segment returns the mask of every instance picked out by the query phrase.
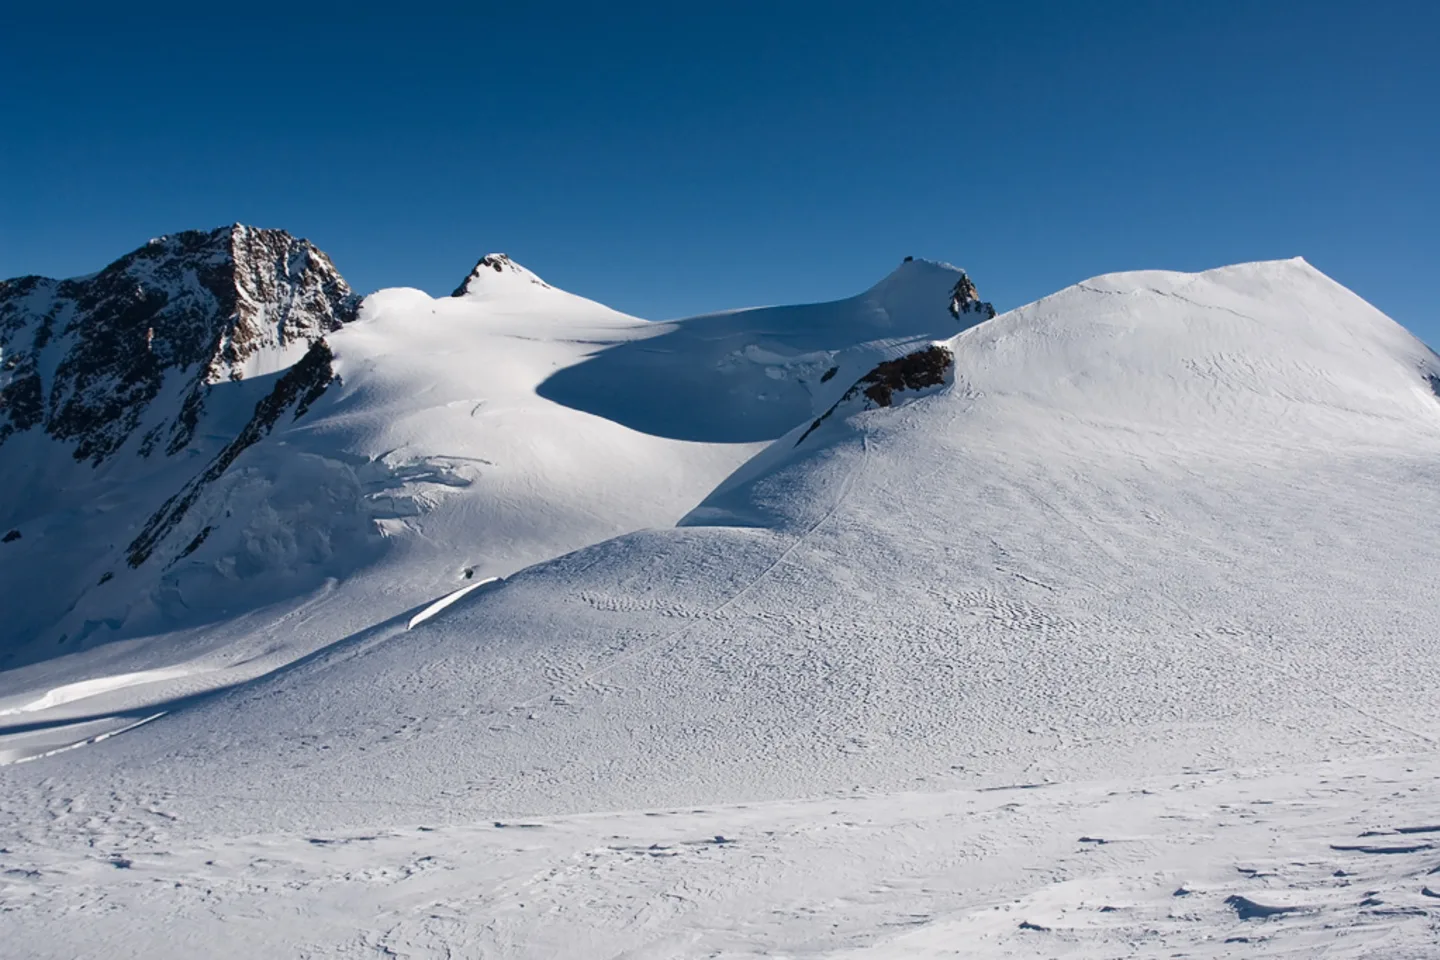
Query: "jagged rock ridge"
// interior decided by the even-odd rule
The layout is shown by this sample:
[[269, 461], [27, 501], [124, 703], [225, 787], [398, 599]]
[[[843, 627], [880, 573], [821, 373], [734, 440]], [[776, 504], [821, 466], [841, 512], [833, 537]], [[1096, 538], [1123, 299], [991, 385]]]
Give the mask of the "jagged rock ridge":
[[959, 320], [962, 313], [978, 313], [991, 320], [997, 313], [991, 303], [979, 299], [978, 291], [968, 274], [962, 271], [952, 291], [949, 309], [952, 316]]
[[[257, 404], [253, 416], [236, 438], [219, 453], [204, 471], [187, 483], [183, 489], [166, 501], [149, 520], [139, 536], [128, 546], [127, 559], [131, 567], [140, 567], [166, 536], [182, 519], [207, 486], [219, 478], [242, 452], [269, 433], [284, 412], [293, 409], [293, 418], [300, 418], [324, 392], [334, 378], [332, 366], [333, 354], [325, 340], [321, 339], [313, 343], [303, 358], [279, 379], [271, 393]], [[195, 540], [180, 555], [186, 556], [197, 548], [212, 528], [206, 526]]]
[[[172, 455], [191, 442], [211, 385], [288, 367], [287, 350], [307, 345], [355, 317], [359, 301], [327, 256], [312, 244], [282, 231], [236, 225], [209, 231], [187, 231], [153, 240], [93, 275], [65, 281], [31, 276], [0, 282], [0, 445], [15, 433], [39, 427], [57, 440], [74, 443], [74, 459], [98, 464], [121, 448], [144, 422], [151, 419], [137, 450], [147, 456], [160, 447]], [[163, 393], [176, 397], [172, 406], [147, 419], [149, 407]]]

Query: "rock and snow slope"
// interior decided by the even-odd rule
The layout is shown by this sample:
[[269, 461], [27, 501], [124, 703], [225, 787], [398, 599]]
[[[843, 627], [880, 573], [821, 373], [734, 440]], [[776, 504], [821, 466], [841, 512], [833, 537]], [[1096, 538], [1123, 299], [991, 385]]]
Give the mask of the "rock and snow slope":
[[[91, 711], [193, 693], [259, 673], [394, 618], [479, 578], [497, 576], [637, 528], [671, 525], [762, 445], [832, 401], [848, 373], [962, 327], [944, 306], [960, 272], [944, 265], [909, 261], [865, 295], [835, 304], [753, 309], [656, 325], [556, 289], [503, 255], [485, 256], [451, 298], [396, 288], [371, 295], [358, 307], [321, 252], [282, 233], [237, 227], [155, 241], [90, 280], [10, 284], [83, 292], [88, 314], [21, 303], [3, 356], [17, 370], [33, 368], [43, 332], [65, 319], [66, 357], [100, 355], [119, 367], [165, 356], [155, 388], [94, 425], [96, 438], [129, 422], [160, 425], [130, 429], [97, 466], [83, 456], [100, 442], [49, 429], [68, 396], [59, 379], [44, 388], [52, 413], [7, 439], [3, 525], [17, 536], [0, 550], [0, 600], [13, 614], [0, 637], [0, 657], [31, 666], [0, 676], [0, 710], [35, 700], [46, 691], [120, 674], [148, 676], [184, 661], [186, 681], [162, 687], [119, 686]], [[705, 429], [666, 432], [649, 423], [603, 416], [622, 400], [634, 411], [684, 412]], [[566, 376], [634, 353], [650, 359], [579, 389]], [[194, 435], [174, 449], [144, 440], [188, 413]], [[84, 292], [95, 286], [147, 306], [142, 316]], [[297, 307], [332, 288], [344, 295], [332, 312]], [[166, 345], [178, 338], [196, 348], [180, 353]], [[252, 256], [260, 237], [274, 256]]]
[[325, 336], [354, 318], [358, 301], [325, 255], [312, 245], [283, 232], [235, 226], [208, 232], [191, 231], [154, 240], [91, 276], [61, 282], [32, 276], [0, 283], [0, 528], [6, 532], [0, 559], [0, 607], [8, 613], [0, 637], [0, 663], [46, 658], [105, 638], [124, 628], [129, 597], [158, 590], [158, 575], [105, 587], [126, 570], [125, 550], [147, 516], [239, 433], [282, 374]]
[[33, 428], [55, 440], [71, 442], [72, 459], [98, 466], [140, 433], [135, 451], [146, 457], [159, 448], [174, 455], [192, 442], [214, 385], [268, 374], [287, 367], [313, 342], [353, 318], [358, 301], [322, 251], [281, 231], [236, 225], [208, 232], [192, 231], [155, 239], [91, 276], [61, 281], [29, 275], [0, 283], [0, 445]]
[[[887, 789], [955, 767], [990, 776], [1086, 776], [1156, 763], [1231, 762], [1430, 742], [1440, 662], [1425, 655], [1440, 601], [1432, 572], [1440, 555], [1440, 400], [1429, 387], [1437, 358], [1402, 329], [1301, 261], [1233, 267], [1195, 276], [1153, 273], [1102, 277], [975, 327], [945, 342], [954, 359], [946, 384], [896, 392], [888, 409], [853, 390], [817, 428], [802, 422], [714, 491], [678, 527], [634, 533], [528, 569], [394, 642], [316, 660], [119, 741], [85, 762], [142, 792], [201, 784], [240, 797], [259, 769], [291, 820], [332, 822], [337, 798], [445, 804], [455, 812], [548, 812], [796, 796], [856, 785]], [[389, 450], [413, 392], [354, 375], [383, 395], [354, 405], [381, 414], [346, 419], [347, 391], [310, 430], [345, 429]], [[428, 302], [399, 292], [383, 297], [352, 334], [383, 337], [388, 298], [405, 299], [403, 318]], [[618, 444], [619, 425], [590, 417], [564, 444]], [[450, 343], [467, 317], [435, 315], [433, 344], [411, 329], [419, 353]], [[483, 397], [442, 398], [457, 420], [484, 415]], [[238, 803], [235, 826], [266, 827], [265, 811]], [[508, 508], [523, 518], [538, 506], [524, 486]], [[348, 748], [316, 752], [327, 736]]]
[[[563, 442], [695, 444], [746, 437], [773, 409], [735, 401], [742, 427], [682, 418], [665, 398], [646, 408], [636, 379], [687, 388], [656, 356], [701, 356], [710, 383], [775, 381], [775, 403], [798, 412], [777, 440], [713, 488], [677, 527], [632, 533], [529, 568], [438, 612], [409, 632], [378, 628], [252, 684], [196, 702], [102, 744], [5, 768], [0, 787], [13, 880], [3, 893], [38, 949], [66, 905], [92, 896], [112, 905], [138, 953], [157, 955], [163, 918], [182, 916], [192, 935], [260, 909], [268, 936], [317, 954], [745, 956], [791, 951], [816, 955], [1225, 955], [1237, 937], [1274, 952], [1434, 954], [1431, 822], [1440, 613], [1440, 359], [1398, 326], [1301, 261], [1252, 264], [1191, 275], [1151, 272], [1104, 276], [954, 334], [898, 323], [874, 292], [831, 308], [849, 324], [886, 316], [870, 340], [826, 341], [820, 313], [773, 311], [757, 352], [724, 340], [730, 315], [637, 332], [622, 318], [589, 315], [560, 336], [468, 304], [482, 279], [550, 295], [525, 275], [482, 263], [453, 302], [397, 290], [370, 299], [356, 325], [331, 338], [342, 383], [285, 435], [379, 463], [413, 416], [438, 434], [485, 411], [480, 392], [425, 406], [407, 369], [430, 369], [471, 323], [489, 323], [520, 360], [505, 423], [522, 433], [534, 408], [585, 419]], [[306, 891], [300, 920], [265, 914], [278, 888]], [[519, 515], [538, 507], [533, 491], [495, 486]], [[546, 374], [557, 341], [578, 361]], [[133, 722], [163, 707], [134, 702], [119, 717]], [[950, 273], [934, 305], [949, 328]], [[398, 356], [392, 322], [419, 339]], [[381, 918], [356, 934], [354, 910]]]

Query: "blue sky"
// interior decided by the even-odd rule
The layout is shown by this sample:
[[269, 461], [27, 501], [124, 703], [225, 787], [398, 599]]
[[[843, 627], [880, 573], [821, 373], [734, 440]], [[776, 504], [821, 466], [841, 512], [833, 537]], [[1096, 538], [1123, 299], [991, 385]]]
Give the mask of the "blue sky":
[[985, 296], [1007, 309], [1097, 273], [1138, 268], [1198, 269], [1237, 261], [1302, 255], [1437, 345], [1440, 180], [1440, 14], [1435, 3], [1205, 2], [806, 4], [767, 3], [346, 5], [50, 5], [8, 13], [0, 85], [0, 275], [87, 273], [157, 234], [236, 221], [285, 228], [319, 243], [359, 290], [404, 284], [447, 294], [483, 252], [504, 250], [557, 285], [656, 319], [732, 306], [841, 297], [867, 287], [909, 254], [967, 266]]

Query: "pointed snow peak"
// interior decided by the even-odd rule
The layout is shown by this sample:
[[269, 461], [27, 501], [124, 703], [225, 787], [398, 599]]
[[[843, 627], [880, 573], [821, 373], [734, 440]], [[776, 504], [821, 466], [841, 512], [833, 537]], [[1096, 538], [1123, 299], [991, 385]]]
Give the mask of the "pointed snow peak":
[[544, 289], [551, 289], [549, 285], [531, 271], [516, 263], [503, 253], [490, 253], [480, 259], [462, 284], [452, 292], [451, 297], [478, 296], [488, 296], [504, 290], [510, 290], [520, 287], [532, 286]]
[[980, 299], [976, 287], [965, 270], [945, 262], [907, 256], [899, 266], [863, 295], [893, 317], [918, 312], [927, 316], [946, 308], [953, 318], [967, 327], [995, 316], [994, 306]]
[[953, 276], [964, 271], [952, 265], [942, 261], [906, 256], [903, 261], [876, 286], [899, 282], [912, 282], [922, 277]]

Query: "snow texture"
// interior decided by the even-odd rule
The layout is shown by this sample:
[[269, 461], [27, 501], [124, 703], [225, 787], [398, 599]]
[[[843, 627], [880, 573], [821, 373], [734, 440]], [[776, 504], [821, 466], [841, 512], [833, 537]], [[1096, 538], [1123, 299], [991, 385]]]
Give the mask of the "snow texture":
[[[1099, 277], [999, 317], [950, 309], [961, 272], [914, 260], [856, 299], [647, 324], [571, 296], [494, 254], [448, 299], [397, 289], [367, 297], [357, 321], [327, 336], [335, 380], [311, 406], [236, 455], [146, 563], [169, 563], [163, 583], [208, 622], [123, 635], [114, 642], [0, 673], [0, 747], [14, 763], [0, 770], [0, 902], [26, 956], [125, 955], [812, 957], [967, 956], [1436, 956], [1435, 838], [1440, 536], [1440, 358], [1386, 317], [1300, 260]], [[10, 551], [51, 536], [28, 522]], [[222, 612], [238, 582], [251, 593], [238, 613]]]

